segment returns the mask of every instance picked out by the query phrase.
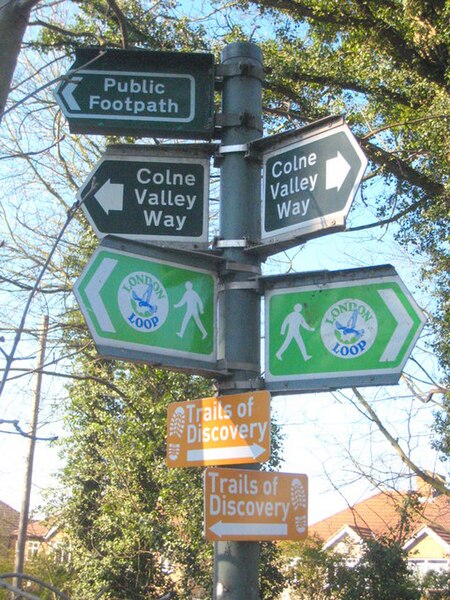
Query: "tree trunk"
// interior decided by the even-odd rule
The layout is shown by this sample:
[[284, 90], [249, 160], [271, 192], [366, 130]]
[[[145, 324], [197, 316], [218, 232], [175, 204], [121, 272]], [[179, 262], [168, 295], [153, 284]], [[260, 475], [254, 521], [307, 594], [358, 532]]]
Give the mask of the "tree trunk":
[[9, 92], [12, 79], [21, 47], [21, 43], [27, 27], [31, 10], [33, 6], [37, 4], [40, 0], [0, 0], [0, 124], [5, 108], [6, 102]]

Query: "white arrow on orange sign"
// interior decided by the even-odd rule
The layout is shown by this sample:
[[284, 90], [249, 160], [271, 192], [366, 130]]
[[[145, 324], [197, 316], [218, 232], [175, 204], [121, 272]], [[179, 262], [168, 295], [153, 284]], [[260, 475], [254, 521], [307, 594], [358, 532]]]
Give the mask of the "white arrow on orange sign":
[[266, 390], [226, 396], [205, 398], [186, 402], [173, 403], [168, 406], [167, 461], [169, 467], [184, 467], [252, 463], [264, 462], [270, 455], [270, 395]]
[[207, 461], [213, 464], [218, 464], [218, 461], [239, 459], [240, 462], [244, 462], [249, 459], [253, 461], [257, 459], [266, 452], [265, 448], [257, 444], [253, 444], [251, 445], [244, 445], [232, 447], [189, 450], [187, 452], [187, 461], [190, 463], [197, 463], [201, 461], [203, 465]]
[[295, 540], [304, 539], [307, 534], [308, 504], [308, 479], [306, 475], [300, 474], [256, 471], [232, 468], [210, 468], [205, 469], [204, 500], [205, 538], [212, 541], [227, 540], [255, 541], [286, 540]]

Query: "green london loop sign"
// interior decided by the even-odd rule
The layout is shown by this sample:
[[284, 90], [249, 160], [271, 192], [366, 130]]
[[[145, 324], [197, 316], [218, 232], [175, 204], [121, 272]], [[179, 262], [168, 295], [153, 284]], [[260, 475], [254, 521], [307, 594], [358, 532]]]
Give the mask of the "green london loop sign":
[[100, 354], [106, 357], [165, 364], [187, 370], [203, 366], [212, 370], [216, 361], [216, 326], [215, 322], [216, 306], [216, 277], [214, 272], [165, 260], [143, 256], [130, 252], [100, 246], [94, 253], [87, 266], [74, 287], [75, 294]]
[[335, 280], [322, 285], [304, 285], [271, 290], [266, 295], [266, 380], [271, 391], [275, 388], [322, 391], [331, 388], [397, 383], [403, 367], [424, 325], [424, 317], [398, 276], [393, 274], [356, 280]]

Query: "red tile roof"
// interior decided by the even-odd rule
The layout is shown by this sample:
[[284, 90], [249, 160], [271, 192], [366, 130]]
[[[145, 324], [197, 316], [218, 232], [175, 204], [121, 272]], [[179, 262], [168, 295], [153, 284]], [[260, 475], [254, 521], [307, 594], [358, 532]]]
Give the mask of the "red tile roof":
[[[339, 530], [346, 526], [358, 529], [370, 529], [376, 537], [391, 533], [398, 534], [400, 525], [400, 512], [403, 504], [410, 494], [406, 492], [380, 492], [348, 508], [309, 526], [309, 535], [317, 535], [324, 541], [335, 535]], [[446, 496], [429, 497], [419, 503], [421, 512], [414, 512], [411, 525], [413, 530], [422, 525], [427, 525], [431, 527], [437, 527], [442, 531], [450, 532], [450, 499]]]
[[[27, 539], [39, 538], [40, 539], [45, 537], [49, 530], [50, 526], [48, 521], [29, 521], [27, 527], [27, 531], [26, 535]], [[19, 529], [17, 527], [12, 533], [12, 537], [17, 537]]]

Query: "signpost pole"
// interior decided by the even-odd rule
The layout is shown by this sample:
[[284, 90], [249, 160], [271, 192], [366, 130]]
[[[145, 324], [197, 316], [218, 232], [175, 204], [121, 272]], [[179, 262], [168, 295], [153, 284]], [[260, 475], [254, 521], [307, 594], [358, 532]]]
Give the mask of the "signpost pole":
[[[224, 281], [223, 290], [219, 295], [219, 307], [222, 337], [219, 346], [219, 354], [232, 376], [219, 383], [219, 394], [243, 392], [253, 389], [260, 372], [260, 300], [256, 286], [252, 289], [252, 278], [256, 282], [255, 276], [260, 270], [260, 259], [245, 251], [244, 245], [249, 241], [258, 239], [260, 228], [260, 165], [246, 157], [246, 144], [262, 136], [262, 53], [259, 47], [251, 43], [232, 43], [225, 47], [222, 53], [223, 92], [222, 99], [222, 122], [223, 128], [221, 152], [221, 244], [226, 258], [242, 267], [228, 274]], [[225, 541], [215, 543], [214, 558], [214, 600], [259, 600], [259, 542], [247, 542]]]

